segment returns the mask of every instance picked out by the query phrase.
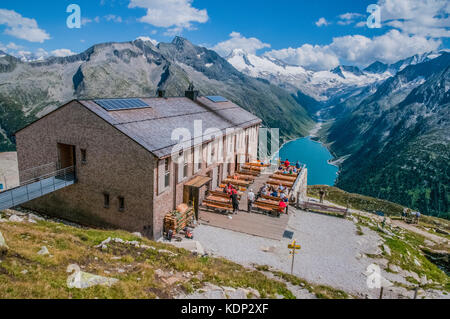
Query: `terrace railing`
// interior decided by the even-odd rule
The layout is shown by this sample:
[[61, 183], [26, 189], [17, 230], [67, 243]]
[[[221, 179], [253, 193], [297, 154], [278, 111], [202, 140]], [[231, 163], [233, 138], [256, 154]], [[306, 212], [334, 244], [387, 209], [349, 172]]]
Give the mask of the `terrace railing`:
[[58, 190], [74, 184], [76, 181], [76, 169], [75, 165], [70, 167], [47, 173], [37, 177], [32, 178], [23, 182], [19, 186], [0, 193], [0, 210], [2, 210], [14, 207], [43, 196], [49, 194]]

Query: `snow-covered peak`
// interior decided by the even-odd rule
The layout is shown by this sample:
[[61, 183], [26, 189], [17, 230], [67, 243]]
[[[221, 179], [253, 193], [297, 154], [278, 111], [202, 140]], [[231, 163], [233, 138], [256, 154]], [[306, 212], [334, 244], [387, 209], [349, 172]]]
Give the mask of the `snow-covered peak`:
[[265, 55], [261, 56], [250, 54], [241, 49], [234, 49], [227, 58], [227, 61], [231, 64], [238, 70], [254, 77], [265, 77], [265, 75], [282, 76], [296, 76], [301, 75], [305, 76], [309, 73], [303, 67], [290, 65], [276, 59], [271, 58]]
[[235, 49], [227, 58], [228, 62], [233, 65], [236, 69], [252, 77], [263, 78], [288, 90], [295, 93], [299, 90], [305, 94], [310, 96], [319, 101], [325, 101], [337, 94], [346, 92], [351, 89], [367, 86], [390, 77], [391, 73], [374, 74], [363, 72], [359, 68], [351, 66], [340, 66], [331, 71], [320, 71], [318, 72], [307, 70], [301, 66], [291, 65], [284, 62], [265, 55], [259, 56], [247, 53], [241, 49]]

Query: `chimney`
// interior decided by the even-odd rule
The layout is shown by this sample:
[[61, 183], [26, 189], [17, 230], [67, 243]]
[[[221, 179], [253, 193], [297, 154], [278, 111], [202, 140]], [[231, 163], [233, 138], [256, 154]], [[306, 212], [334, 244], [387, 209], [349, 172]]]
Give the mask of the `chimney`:
[[161, 89], [158, 89], [157, 92], [158, 97], [161, 98], [165, 98], [166, 91]]
[[186, 97], [194, 101], [196, 101], [198, 97], [199, 93], [199, 91], [194, 89], [194, 87], [193, 83], [190, 83], [188, 88], [186, 92], [185, 90], [185, 97]]

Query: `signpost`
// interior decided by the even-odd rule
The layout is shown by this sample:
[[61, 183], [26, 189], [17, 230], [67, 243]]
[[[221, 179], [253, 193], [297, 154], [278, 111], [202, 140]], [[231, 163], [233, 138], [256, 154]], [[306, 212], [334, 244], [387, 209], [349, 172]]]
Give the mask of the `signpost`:
[[301, 246], [296, 243], [296, 240], [295, 240], [290, 244], [289, 243], [288, 248], [291, 250], [290, 253], [292, 256], [291, 274], [292, 276], [293, 274], [294, 264], [295, 258], [296, 253], [297, 255], [297, 250], [300, 250], [301, 248]]

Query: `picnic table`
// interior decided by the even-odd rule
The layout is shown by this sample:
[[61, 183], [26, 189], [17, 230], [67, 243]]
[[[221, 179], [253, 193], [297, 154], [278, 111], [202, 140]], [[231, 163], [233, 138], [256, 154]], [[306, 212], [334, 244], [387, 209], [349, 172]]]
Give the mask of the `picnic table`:
[[230, 184], [239, 186], [248, 187], [251, 183], [248, 181], [241, 180], [237, 180], [229, 178], [225, 179], [222, 181], [227, 184], [230, 183]]

